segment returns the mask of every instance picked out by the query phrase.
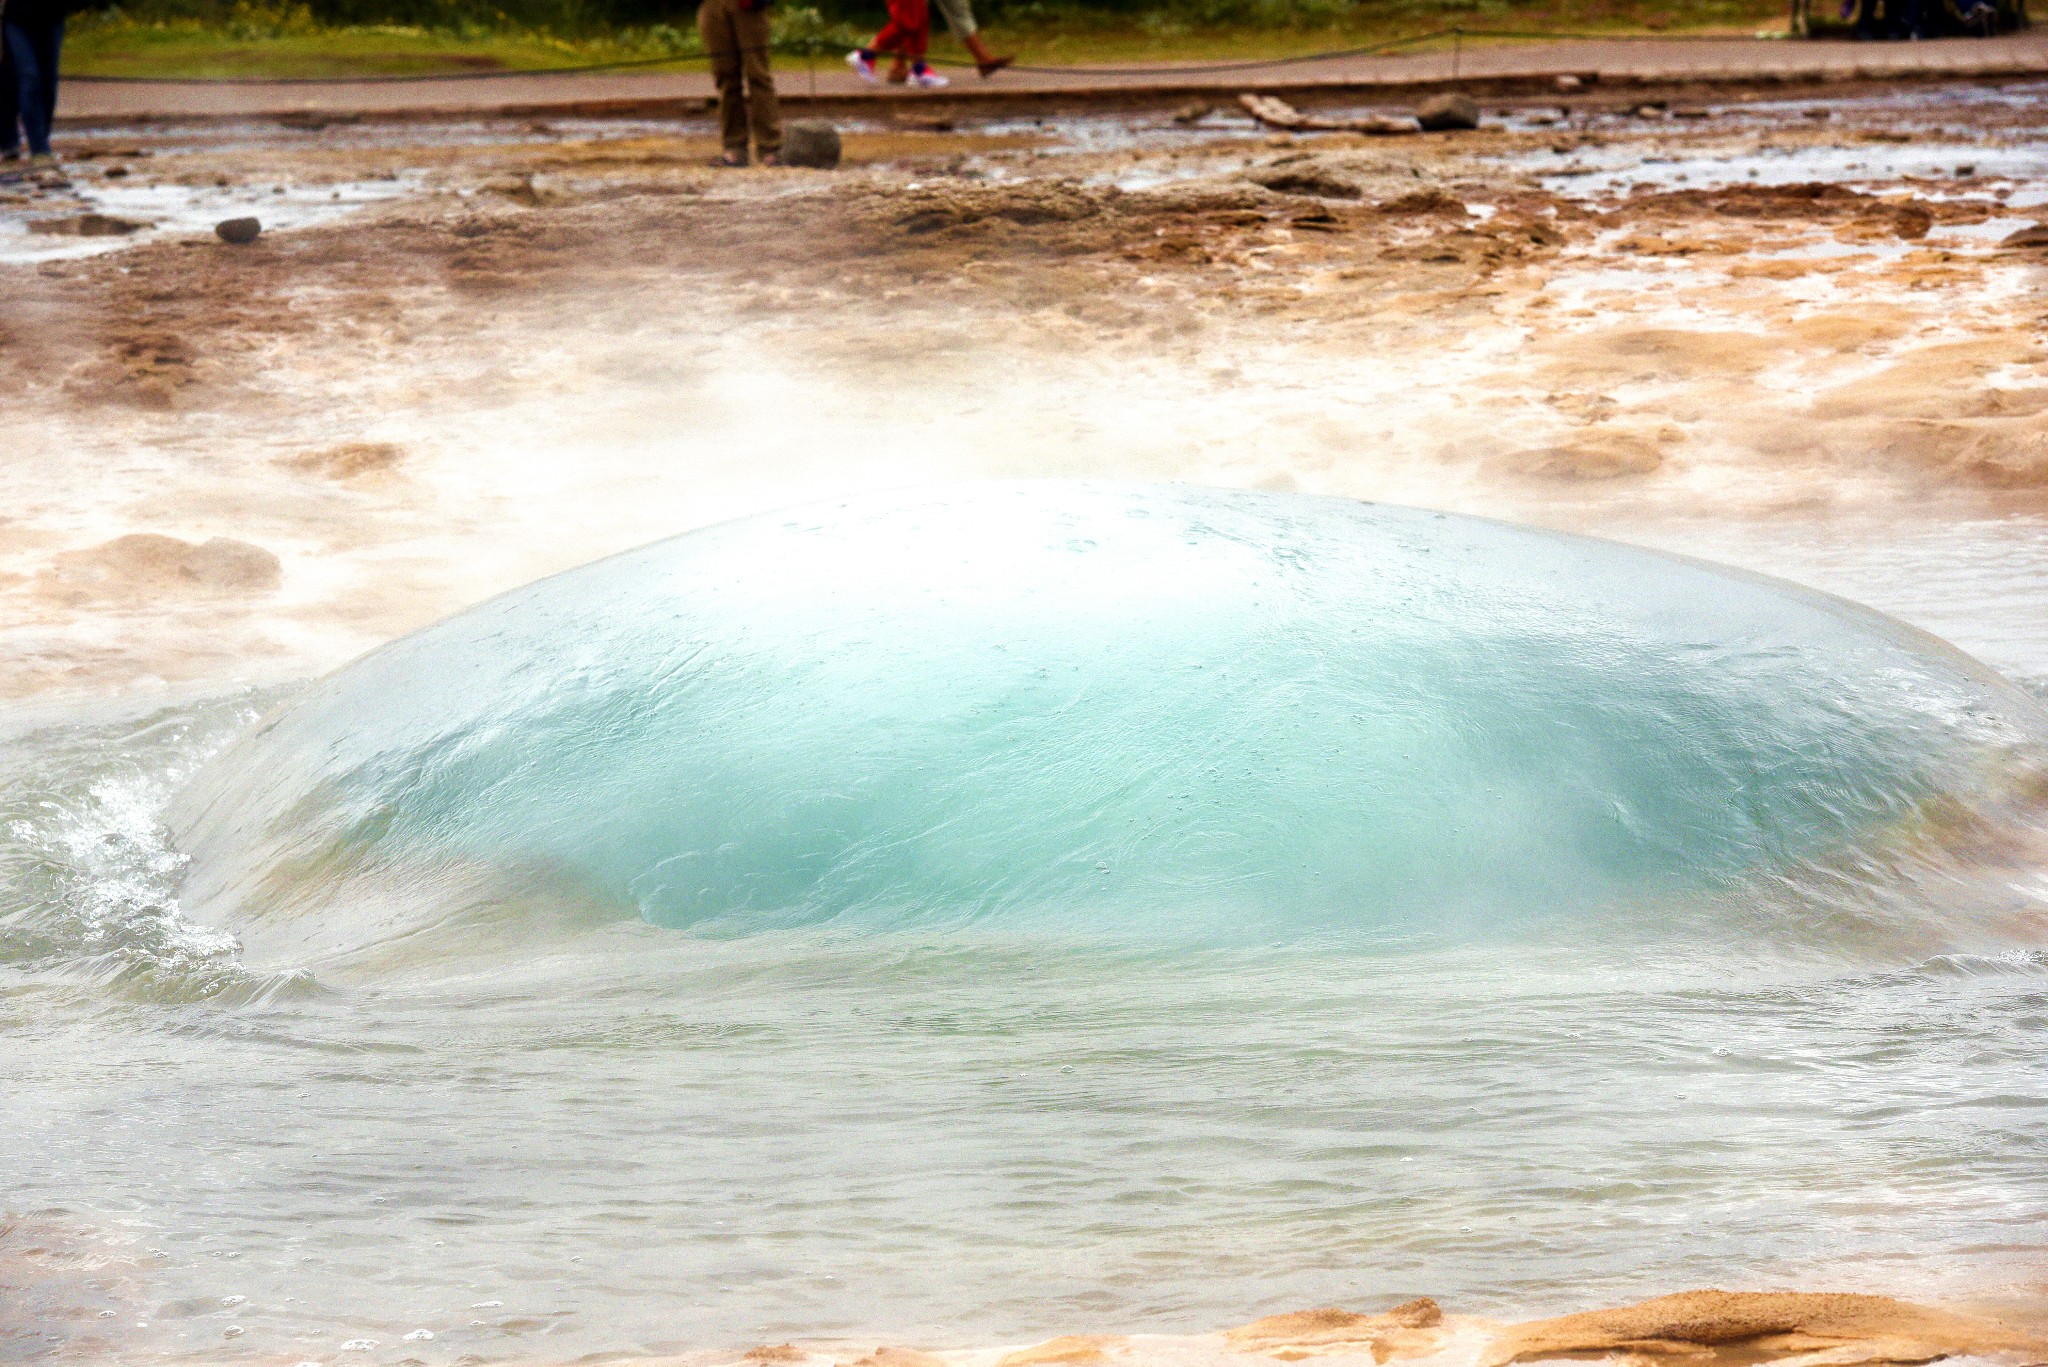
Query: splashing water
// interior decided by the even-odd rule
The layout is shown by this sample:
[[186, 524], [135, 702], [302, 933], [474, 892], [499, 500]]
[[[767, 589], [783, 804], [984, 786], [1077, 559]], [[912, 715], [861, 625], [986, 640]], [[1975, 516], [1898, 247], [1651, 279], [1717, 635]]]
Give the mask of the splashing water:
[[[1531, 1315], [1706, 1284], [1827, 1286], [1944, 1300], [2029, 1286], [2042, 1256], [2039, 1031], [2048, 1009], [2033, 825], [2039, 704], [1932, 639], [1836, 599], [1690, 561], [1427, 513], [1188, 490], [1012, 485], [872, 498], [702, 531], [533, 586], [400, 642], [307, 689], [18, 727], [0, 739], [1, 1166], [40, 1246], [80, 1249], [71, 1279], [27, 1278], [0, 1220], [0, 1279], [23, 1288], [37, 1338], [95, 1362], [566, 1360], [828, 1336], [958, 1346], [1097, 1329], [1206, 1329], [1278, 1310], [1437, 1295], [1453, 1309]], [[703, 848], [716, 875], [679, 879], [666, 866]]]

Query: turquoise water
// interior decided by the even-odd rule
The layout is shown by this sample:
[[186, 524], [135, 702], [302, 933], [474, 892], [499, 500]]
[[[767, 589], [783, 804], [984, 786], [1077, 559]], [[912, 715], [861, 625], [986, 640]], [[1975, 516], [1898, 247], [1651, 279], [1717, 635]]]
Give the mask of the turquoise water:
[[[1087, 496], [1064, 578], [959, 571], [984, 554], [1013, 565], [1049, 550], [1014, 511], [1007, 541], [958, 505], [929, 519], [955, 570], [861, 618], [919, 554], [886, 502], [741, 525], [638, 552], [507, 597], [312, 684], [153, 707], [11, 716], [0, 731], [0, 1132], [0, 1279], [30, 1311], [0, 1325], [0, 1359], [430, 1363], [666, 1351], [811, 1337], [965, 1346], [1089, 1330], [1205, 1330], [1277, 1310], [1436, 1295], [1454, 1310], [1537, 1314], [1704, 1284], [1829, 1286], [1946, 1300], [2026, 1294], [2045, 1251], [2048, 969], [2031, 785], [2034, 695], [1877, 614], [1770, 581], [1616, 547], [1395, 510], [1111, 489]], [[984, 836], [1030, 852], [1102, 836], [1016, 759], [988, 762], [989, 727], [949, 724], [917, 762], [960, 766], [852, 821], [780, 793], [865, 794], [844, 727], [862, 698], [956, 719], [1017, 678], [961, 644], [997, 633], [1074, 652], [1048, 737], [1078, 774], [1260, 740], [1268, 767], [1330, 766], [1209, 787], [1213, 812], [1289, 803], [1285, 828], [1212, 817], [1217, 838], [1110, 875], [1034, 857], [1008, 896], [979, 896], [975, 842], [938, 841], [891, 874], [918, 894], [889, 904], [835, 869], [756, 896], [788, 835], [727, 853], [740, 911], [714, 916], [645, 879], [677, 832], [744, 830], [746, 813], [796, 814], [806, 845], [843, 862], [969, 793]], [[1812, 567], [1837, 587], [1920, 590], [1967, 559], [1899, 537]], [[1394, 832], [1414, 850], [1332, 862], [1352, 891], [1336, 896], [1289, 870], [1214, 889], [1227, 858], [1336, 850]], [[2011, 646], [2024, 621], [2003, 598], [1973, 621], [1969, 579], [1940, 594], [1949, 623]], [[1381, 707], [1443, 751], [1373, 763]], [[1177, 786], [1090, 789], [1142, 820], [1176, 812]], [[818, 612], [776, 595], [816, 570], [791, 544], [843, 568]], [[1157, 660], [1189, 653], [1223, 685], [1150, 687]], [[831, 668], [790, 667], [770, 689], [762, 660], [825, 639]], [[1193, 868], [1210, 896], [1185, 916], [1157, 881]], [[708, 695], [746, 715], [713, 721], [714, 748], [692, 739]], [[1487, 824], [1513, 857], [1471, 849], [1459, 821]], [[607, 753], [657, 802], [606, 787]], [[706, 818], [683, 799], [715, 780], [726, 803]], [[706, 756], [742, 744], [757, 762], [706, 771]], [[751, 556], [722, 579], [690, 556]], [[920, 621], [901, 652], [874, 625]], [[2048, 660], [2038, 632], [2000, 660]], [[2013, 583], [2010, 547], [1981, 587]], [[697, 711], [646, 707], [675, 688]], [[1620, 794], [1634, 823], [1597, 817]]]
[[385, 940], [406, 918], [498, 903], [506, 886], [545, 884], [576, 904], [722, 935], [809, 924], [872, 931], [969, 926], [1238, 943], [1315, 937], [1439, 943], [1505, 938], [1604, 911], [1623, 929], [1658, 930], [1715, 894], [1784, 906], [1793, 931], [1825, 932], [1832, 911], [1785, 903], [1784, 885], [1926, 855], [1933, 826], [1994, 819], [2035, 780], [2048, 721], [2033, 699], [1950, 648], [1873, 613], [1787, 585], [1601, 542], [1439, 514], [1293, 495], [1049, 482], [940, 487], [775, 514], [694, 533], [544, 581], [382, 649], [293, 701], [197, 782], [176, 818], [194, 865], [186, 905], [288, 955]]

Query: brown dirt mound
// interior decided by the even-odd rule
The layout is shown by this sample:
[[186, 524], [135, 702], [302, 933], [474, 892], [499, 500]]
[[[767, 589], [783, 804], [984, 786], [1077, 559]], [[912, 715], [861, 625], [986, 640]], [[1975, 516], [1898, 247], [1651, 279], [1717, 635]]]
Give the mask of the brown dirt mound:
[[279, 462], [289, 468], [335, 480], [344, 481], [395, 470], [403, 461], [404, 449], [394, 442], [354, 442], [302, 453]]
[[1289, 1361], [1327, 1353], [1366, 1351], [1378, 1362], [1429, 1352], [1442, 1343], [1443, 1313], [1435, 1301], [1424, 1296], [1404, 1303], [1378, 1315], [1365, 1315], [1330, 1307], [1268, 1317], [1227, 1332], [1224, 1340], [1239, 1351], [1258, 1352]]
[[1787, 1357], [1825, 1352], [1832, 1363], [1925, 1362], [1958, 1353], [2040, 1352], [2048, 1343], [1998, 1324], [1878, 1296], [1823, 1293], [1753, 1293], [1701, 1290], [1664, 1296], [1632, 1305], [1507, 1326], [1496, 1338], [1481, 1367], [1499, 1367], [1525, 1360], [1619, 1353], [1682, 1357], [1712, 1355], [1719, 1361], [1759, 1363]]
[[282, 579], [279, 558], [262, 547], [223, 537], [196, 544], [160, 534], [140, 533], [119, 537], [88, 549], [57, 555], [43, 575], [43, 596], [71, 603], [100, 598], [149, 598], [172, 595], [256, 592], [275, 589]]
[[1054, 1338], [1044, 1343], [1010, 1353], [999, 1360], [997, 1367], [1050, 1367], [1054, 1364], [1080, 1364], [1101, 1362], [1104, 1358], [1106, 1348], [1125, 1345], [1129, 1341], [1121, 1336], [1103, 1335], [1069, 1335]]

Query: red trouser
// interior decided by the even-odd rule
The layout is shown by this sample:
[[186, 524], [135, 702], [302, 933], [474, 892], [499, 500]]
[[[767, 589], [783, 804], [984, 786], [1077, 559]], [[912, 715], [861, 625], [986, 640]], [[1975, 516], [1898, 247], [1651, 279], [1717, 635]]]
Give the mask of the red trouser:
[[928, 0], [888, 0], [889, 21], [870, 44], [874, 50], [898, 52], [911, 59], [922, 59], [927, 52], [930, 36], [930, 17]]

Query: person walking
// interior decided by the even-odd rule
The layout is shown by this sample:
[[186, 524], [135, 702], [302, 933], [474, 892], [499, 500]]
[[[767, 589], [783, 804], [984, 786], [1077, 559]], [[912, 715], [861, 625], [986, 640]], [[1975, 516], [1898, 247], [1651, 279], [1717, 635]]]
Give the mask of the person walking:
[[[974, 60], [979, 74], [985, 80], [1015, 62], [1014, 55], [998, 55], [992, 52], [980, 34], [970, 0], [934, 0], [950, 31], [967, 49]], [[891, 83], [905, 83], [909, 73], [908, 61], [899, 54], [886, 78]]]
[[753, 150], [762, 166], [780, 165], [782, 129], [778, 99], [770, 66], [770, 27], [767, 15], [768, 0], [702, 0], [697, 18], [718, 94], [722, 152], [713, 162], [714, 166], [741, 167], [748, 165], [750, 132]]
[[29, 155], [42, 160], [53, 156], [50, 140], [58, 91], [59, 63], [66, 15], [74, 5], [71, 0], [7, 0], [0, 12], [0, 43], [4, 43], [6, 75], [11, 76], [7, 97], [0, 99], [0, 114], [8, 114], [5, 128], [0, 130], [0, 155], [19, 156], [20, 136], [25, 135]]
[[944, 87], [949, 81], [931, 70], [926, 60], [930, 34], [930, 14], [928, 0], [888, 0], [889, 20], [867, 47], [860, 48], [848, 54], [847, 62], [862, 79], [870, 83], [877, 83], [876, 58], [880, 52], [893, 52], [910, 64], [907, 83], [914, 87], [928, 89]]

